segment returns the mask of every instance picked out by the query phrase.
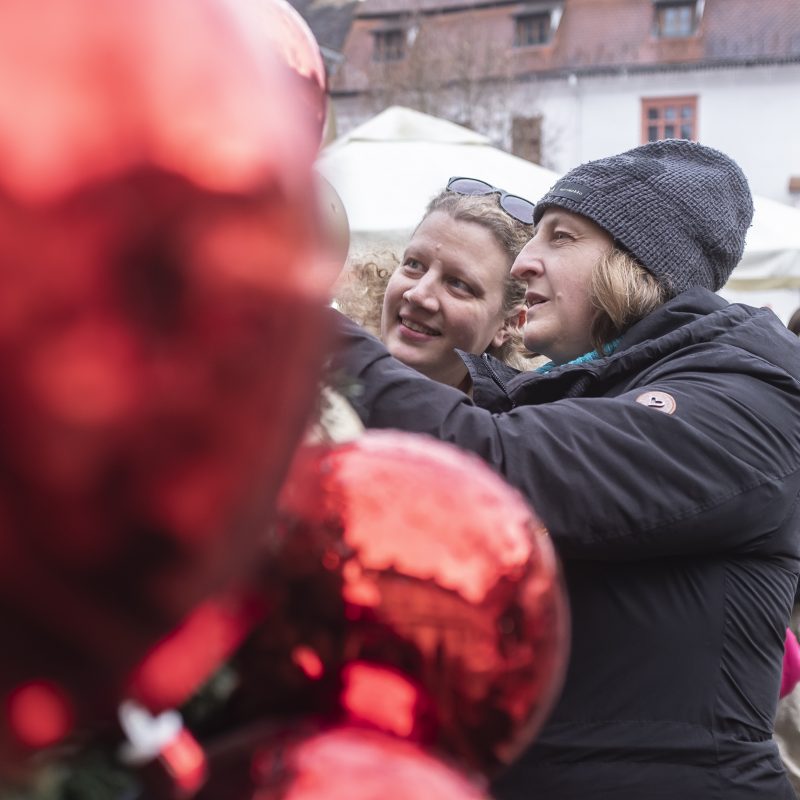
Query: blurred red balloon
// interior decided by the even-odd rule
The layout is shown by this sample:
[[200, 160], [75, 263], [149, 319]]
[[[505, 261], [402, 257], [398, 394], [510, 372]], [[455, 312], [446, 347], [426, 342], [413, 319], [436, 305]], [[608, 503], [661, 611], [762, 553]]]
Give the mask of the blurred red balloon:
[[45, 747], [56, 743], [69, 733], [73, 724], [72, 716], [69, 700], [59, 688], [44, 682], [33, 681], [16, 688], [7, 699], [7, 714], [12, 735], [21, 743], [32, 748]]
[[262, 596], [251, 591], [232, 591], [209, 599], [199, 605], [175, 628], [166, 636], [155, 644], [132, 672], [125, 690], [125, 695], [155, 713], [180, 706], [190, 698], [232, 654], [267, 613]]
[[293, 734], [280, 732], [250, 746], [239, 736], [239, 750], [229, 753], [197, 800], [216, 800], [223, 797], [227, 800], [410, 800], [420, 798], [435, 798], [439, 800], [488, 800], [480, 779], [465, 775], [415, 744], [375, 731], [344, 727], [319, 733]]
[[318, 135], [318, 144], [321, 143], [327, 108], [327, 81], [325, 65], [319, 46], [312, 32], [303, 18], [286, 0], [250, 0], [262, 4], [267, 16], [265, 29], [271, 44], [293, 74], [295, 87], [308, 113], [314, 121]]
[[[127, 0], [5, 0], [0, 6], [0, 297], [0, 425], [4, 434], [0, 486], [0, 700], [35, 679], [67, 695], [78, 727], [115, 706], [128, 672], [152, 645], [203, 599], [250, 572], [255, 542], [274, 514], [275, 498], [313, 405], [326, 335], [322, 309], [335, 273], [315, 249], [320, 238], [312, 165], [319, 138], [280, 60], [253, 37], [233, 0], [137, 0], [135, 14]], [[15, 760], [7, 724], [0, 724], [0, 767]]]
[[[133, 15], [126, 0], [38, 0], [35, 11], [23, 0], [0, 3], [0, 36], [3, 71], [0, 75], [0, 115], [3, 146], [0, 156], [0, 183], [15, 199], [38, 201], [62, 196], [79, 186], [144, 165], [181, 175], [202, 188], [224, 192], [263, 189], [265, 178], [304, 189], [308, 160], [316, 155], [318, 132], [308, 119], [290, 74], [299, 70], [292, 52], [305, 53], [313, 64], [320, 57], [313, 38], [304, 48], [298, 22], [290, 44], [279, 42], [270, 31], [289, 30], [288, 13], [279, 0], [170, 0], [141, 2]], [[258, 32], [250, 5], [264, 3], [267, 32]]]
[[253, 800], [390, 800], [405, 800], [428, 797], [440, 800], [486, 800], [487, 796], [480, 787], [466, 777], [411, 743], [374, 732], [344, 728], [323, 733], [302, 741], [287, 749], [267, 748], [255, 756], [253, 767], [254, 776], [263, 787], [253, 795]]
[[518, 493], [475, 457], [426, 437], [388, 432], [370, 432], [344, 445], [301, 450], [281, 495], [281, 523], [266, 563], [263, 583], [274, 607], [268, 622], [236, 657], [243, 681], [237, 708], [244, 714], [309, 715], [370, 725], [451, 753], [470, 765], [488, 772], [513, 758], [533, 737], [552, 706], [562, 682], [568, 639], [568, 612], [555, 555], [544, 530]]

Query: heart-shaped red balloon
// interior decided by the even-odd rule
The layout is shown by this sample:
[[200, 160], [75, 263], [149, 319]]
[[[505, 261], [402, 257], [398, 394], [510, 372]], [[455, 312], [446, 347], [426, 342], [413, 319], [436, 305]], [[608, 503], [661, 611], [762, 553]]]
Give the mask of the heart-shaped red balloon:
[[[322, 307], [336, 270], [318, 251], [320, 235], [313, 167], [319, 134], [294, 90], [283, 55], [243, 24], [242, 0], [137, 0], [135, 14], [124, 0], [7, 0], [0, 5], [0, 290], [0, 425], [3, 435], [0, 475], [0, 700], [32, 680], [56, 686], [77, 726], [110, 712], [130, 669], [154, 643], [209, 595], [248, 575], [257, 539], [274, 514], [275, 498], [312, 407], [326, 338]], [[0, 728], [0, 765], [19, 737], [7, 720]]]

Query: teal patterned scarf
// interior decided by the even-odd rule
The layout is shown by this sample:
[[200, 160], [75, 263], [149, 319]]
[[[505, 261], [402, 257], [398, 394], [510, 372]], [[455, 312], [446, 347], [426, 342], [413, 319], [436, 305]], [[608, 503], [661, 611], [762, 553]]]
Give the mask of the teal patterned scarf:
[[[602, 357], [596, 350], [592, 350], [562, 365], [552, 361], [546, 363], [535, 369], [536, 373], [546, 374], [556, 367], [562, 366], [582, 364]], [[620, 342], [619, 337], [603, 346], [603, 356], [607, 356], [613, 353], [617, 348]]]

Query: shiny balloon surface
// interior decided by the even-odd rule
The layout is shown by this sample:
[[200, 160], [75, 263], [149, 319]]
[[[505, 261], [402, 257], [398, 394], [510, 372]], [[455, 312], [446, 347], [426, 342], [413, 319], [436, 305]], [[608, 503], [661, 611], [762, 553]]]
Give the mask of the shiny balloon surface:
[[281, 522], [263, 578], [274, 603], [269, 622], [241, 654], [249, 707], [270, 713], [304, 713], [369, 725], [456, 755], [462, 762], [489, 772], [506, 762], [529, 743], [554, 702], [563, 677], [568, 637], [568, 614], [556, 559], [546, 532], [519, 495], [475, 457], [426, 437], [390, 432], [368, 432], [357, 440], [335, 447], [319, 447], [301, 451], [282, 493]]
[[244, 746], [240, 743], [235, 753], [220, 760], [219, 768], [197, 800], [217, 800], [220, 796], [230, 800], [410, 800], [418, 798], [435, 798], [439, 800], [488, 800], [482, 779], [464, 773], [416, 744], [377, 731], [348, 727], [336, 727], [329, 730], [305, 733], [286, 731], [260, 738], [254, 737]]
[[293, 85], [318, 134], [318, 143], [321, 143], [327, 108], [327, 81], [326, 70], [319, 46], [310, 28], [298, 11], [285, 0], [253, 0], [263, 4], [263, 10], [266, 14], [266, 24], [265, 31], [272, 45], [293, 74]]

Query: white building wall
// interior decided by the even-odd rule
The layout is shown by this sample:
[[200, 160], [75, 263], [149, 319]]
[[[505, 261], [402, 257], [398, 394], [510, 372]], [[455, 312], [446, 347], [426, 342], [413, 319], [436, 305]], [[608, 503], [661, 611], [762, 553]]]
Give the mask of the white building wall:
[[789, 175], [800, 175], [800, 65], [602, 76], [573, 76], [568, 79], [517, 84], [512, 105], [518, 115], [543, 113], [544, 121], [545, 164], [561, 173], [579, 163], [631, 148], [641, 143], [641, 98], [698, 95], [698, 139], [705, 144], [723, 150], [737, 160], [747, 174], [754, 192], [785, 203], [796, 201], [788, 192]]

